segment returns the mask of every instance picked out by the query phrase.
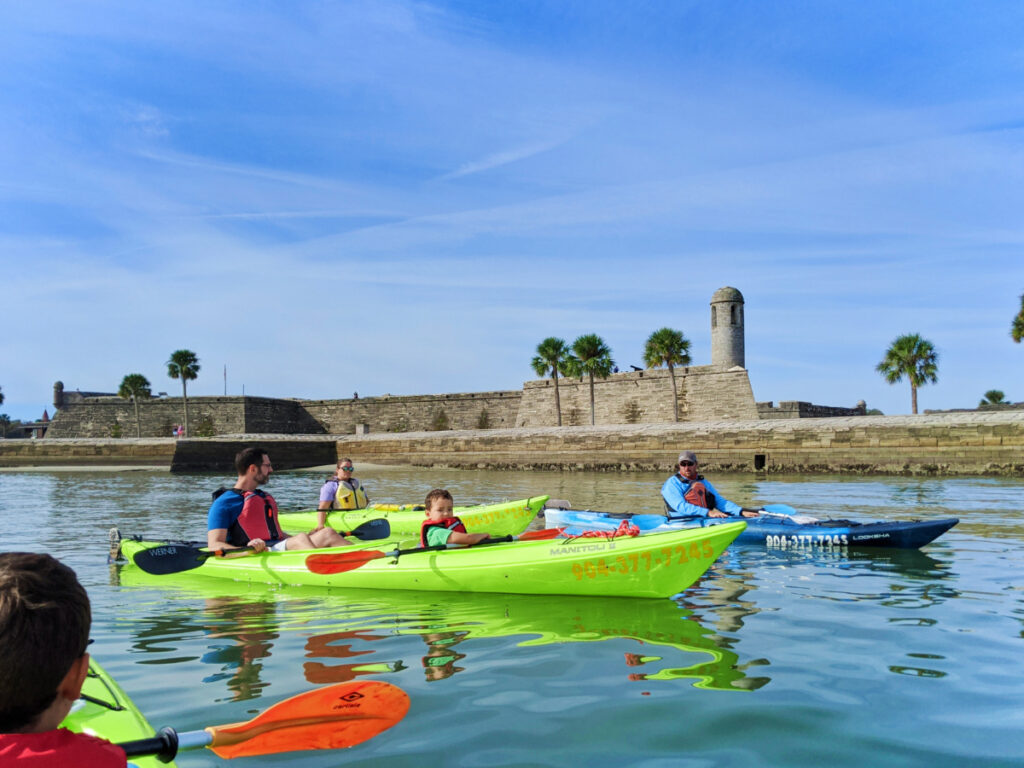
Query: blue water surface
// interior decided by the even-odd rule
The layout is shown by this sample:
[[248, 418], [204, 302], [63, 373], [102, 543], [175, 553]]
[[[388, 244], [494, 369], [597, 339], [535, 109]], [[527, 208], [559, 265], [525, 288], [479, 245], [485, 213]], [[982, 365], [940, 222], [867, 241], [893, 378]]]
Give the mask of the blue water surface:
[[[248, 719], [277, 701], [329, 683], [371, 679], [389, 682], [408, 692], [412, 707], [396, 727], [350, 749], [243, 758], [246, 766], [826, 766], [1019, 766], [1024, 752], [1024, 513], [1024, 480], [976, 479], [715, 476], [718, 488], [743, 504], [786, 503], [807, 514], [877, 520], [960, 516], [961, 524], [921, 551], [779, 550], [734, 545], [693, 588], [671, 600], [569, 598], [276, 588], [203, 579], [192, 574], [161, 578], [106, 563], [106, 534], [110, 525], [149, 537], [202, 538], [210, 491], [233, 477], [152, 472], [0, 472], [0, 515], [6, 532], [3, 550], [52, 551], [76, 569], [94, 604], [93, 653], [130, 693], [153, 725], [187, 730]], [[430, 487], [449, 487], [461, 505], [548, 493], [582, 508], [659, 512], [660, 474], [525, 473], [356, 466], [375, 501], [420, 501]], [[313, 506], [326, 471], [276, 473], [268, 487], [285, 509]], [[225, 762], [206, 750], [178, 755], [178, 766], [219, 766]]]

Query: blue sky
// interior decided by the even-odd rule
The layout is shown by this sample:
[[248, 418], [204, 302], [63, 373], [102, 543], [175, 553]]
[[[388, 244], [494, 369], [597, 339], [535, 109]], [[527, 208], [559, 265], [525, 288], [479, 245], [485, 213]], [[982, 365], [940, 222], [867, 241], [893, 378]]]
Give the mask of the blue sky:
[[892, 338], [913, 331], [932, 341], [940, 353], [939, 383], [920, 390], [920, 408], [971, 407], [991, 387], [1024, 401], [1024, 349], [1008, 336], [1024, 287], [1024, 6], [1019, 3], [849, 2], [373, 2], [0, 2], [0, 272], [3, 286], [0, 381], [11, 417], [35, 420], [49, 404], [54, 380], [71, 389], [114, 392], [125, 373], [143, 372], [157, 391], [180, 392], [164, 362], [179, 347], [197, 352], [203, 369], [189, 393], [223, 394], [226, 364], [228, 393], [311, 398], [519, 389], [541, 339], [600, 333], [621, 368], [640, 363], [645, 337], [665, 324], [690, 337], [694, 364], [710, 363], [709, 298], [716, 288], [731, 284], [746, 296], [747, 362], [756, 399], [850, 406], [862, 399], [889, 414], [910, 412], [909, 385], [889, 385], [873, 370]]

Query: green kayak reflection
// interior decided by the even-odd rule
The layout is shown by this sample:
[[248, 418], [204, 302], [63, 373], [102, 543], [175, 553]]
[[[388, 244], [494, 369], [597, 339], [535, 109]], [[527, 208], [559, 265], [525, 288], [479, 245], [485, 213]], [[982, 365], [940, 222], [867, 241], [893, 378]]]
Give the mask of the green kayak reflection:
[[[287, 587], [270, 590], [264, 586], [177, 575], [174, 585], [175, 600], [204, 600], [205, 610], [196, 612], [193, 605], [182, 605], [180, 612], [166, 598], [168, 579], [149, 575], [134, 567], [113, 571], [121, 587], [155, 589], [162, 594], [152, 621], [164, 627], [160, 645], [168, 646], [167, 621], [178, 621], [181, 636], [200, 631], [217, 642], [204, 659], [207, 663], [234, 665], [234, 676], [258, 674], [257, 661], [268, 654], [274, 641], [287, 632], [313, 633], [306, 642], [307, 659], [303, 669], [309, 682], [339, 681], [347, 674], [401, 670], [405, 666], [422, 668], [427, 681], [440, 681], [459, 673], [473, 673], [473, 639], [525, 636], [518, 647], [631, 639], [640, 646], [637, 652], [623, 652], [622, 670], [628, 680], [689, 680], [698, 690], [749, 691], [765, 686], [771, 678], [747, 676], [746, 667], [769, 664], [762, 659], [741, 665], [738, 654], [728, 646], [733, 642], [699, 623], [694, 612], [669, 600], [497, 594], [470, 594], [361, 590], [345, 593], [319, 588]], [[387, 639], [419, 635], [425, 645], [421, 658], [373, 663], [388, 646]], [[129, 628], [143, 645], [149, 622], [136, 616]], [[363, 658], [346, 666], [322, 662], [346, 656]], [[244, 693], [258, 691], [259, 681], [245, 677]], [[680, 659], [697, 653], [700, 660]]]

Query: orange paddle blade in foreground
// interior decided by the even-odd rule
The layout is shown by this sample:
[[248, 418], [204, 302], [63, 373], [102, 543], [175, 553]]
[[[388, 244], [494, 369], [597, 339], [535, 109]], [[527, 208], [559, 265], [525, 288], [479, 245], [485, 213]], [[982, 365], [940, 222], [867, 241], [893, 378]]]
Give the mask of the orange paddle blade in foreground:
[[312, 691], [275, 704], [248, 722], [207, 728], [213, 738], [210, 748], [221, 758], [263, 755], [289, 751], [344, 748], [366, 741], [399, 722], [406, 714], [410, 705], [409, 697], [402, 689], [378, 680], [334, 685]]

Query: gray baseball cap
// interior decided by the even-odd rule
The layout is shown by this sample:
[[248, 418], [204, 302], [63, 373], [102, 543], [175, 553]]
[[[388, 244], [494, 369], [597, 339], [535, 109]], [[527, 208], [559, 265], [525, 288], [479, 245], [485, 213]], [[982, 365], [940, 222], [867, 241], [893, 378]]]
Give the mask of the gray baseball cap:
[[678, 464], [685, 460], [690, 461], [697, 465], [697, 457], [695, 453], [691, 451], [684, 451], [679, 455]]

